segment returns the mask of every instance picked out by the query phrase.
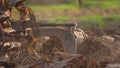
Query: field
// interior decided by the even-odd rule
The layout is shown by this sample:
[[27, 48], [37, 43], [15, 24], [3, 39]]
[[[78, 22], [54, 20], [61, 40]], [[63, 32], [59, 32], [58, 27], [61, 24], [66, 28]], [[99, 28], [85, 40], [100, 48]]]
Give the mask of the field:
[[64, 4], [58, 5], [42, 6], [31, 6], [31, 8], [35, 11], [36, 17], [38, 21], [45, 21], [53, 23], [67, 23], [72, 22], [81, 24], [81, 27], [85, 28], [89, 28], [94, 27], [91, 25], [97, 24], [102, 27], [107, 27], [105, 26], [109, 25], [110, 20], [113, 23], [119, 23], [120, 20], [119, 16], [120, 18], [120, 7], [119, 2], [118, 0], [110, 1], [108, 0], [104, 1], [100, 1], [92, 0], [94, 1], [85, 0], [83, 3], [83, 4], [81, 8], [79, 7], [77, 2], [75, 2], [71, 4]]
[[[51, 24], [47, 28], [46, 26], [38, 27], [32, 27], [35, 25], [31, 25], [30, 21], [25, 21], [26, 23], [22, 22], [24, 23], [19, 22], [18, 25], [13, 25], [18, 23], [12, 23], [13, 27], [22, 26], [19, 24], [22, 24], [24, 30], [26, 24], [28, 28], [30, 23], [30, 25], [33, 29], [34, 34], [32, 34], [32, 30], [30, 28], [29, 29], [25, 31], [20, 33], [21, 34], [14, 32], [20, 37], [18, 37], [14, 34], [12, 34], [12, 38], [6, 37], [5, 36], [5, 40], [7, 40], [6, 45], [2, 46], [0, 46], [1, 53], [0, 54], [0, 68], [112, 68], [110, 67], [115, 68], [120, 67], [120, 1], [118, 0], [84, 0], [82, 6], [80, 7], [76, 0], [68, 4], [62, 4], [42, 5], [29, 5], [34, 12], [36, 17], [37, 23], [38, 25], [40, 22], [41, 26], [44, 22], [44, 25], [51, 23], [55, 26], [51, 28]], [[67, 26], [68, 27], [64, 26], [59, 26], [57, 27], [55, 23], [57, 23], [60, 25], [65, 25], [65, 23], [78, 23], [77, 28], [73, 28], [69, 29], [71, 27]], [[13, 17], [15, 20], [20, 18], [19, 17], [17, 10], [13, 10], [14, 14], [13, 13]], [[69, 50], [71, 51], [68, 52], [72, 52], [71, 50], [74, 50], [74, 54], [68, 53], [65, 51]], [[45, 31], [47, 34], [43, 35]], [[74, 45], [74, 47], [72, 47], [72, 42]], [[3, 43], [1, 42], [0, 42], [1, 45]]]

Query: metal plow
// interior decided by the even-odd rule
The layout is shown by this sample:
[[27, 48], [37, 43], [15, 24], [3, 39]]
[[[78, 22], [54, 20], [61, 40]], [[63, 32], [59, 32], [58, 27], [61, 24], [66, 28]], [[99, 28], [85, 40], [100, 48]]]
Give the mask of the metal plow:
[[[22, 27], [18, 27], [24, 24], [20, 22], [15, 22], [17, 23], [13, 24], [13, 28], [14, 28], [18, 31], [19, 31], [23, 30], [24, 27], [24, 29], [28, 28], [32, 28], [33, 30], [33, 37], [47, 36], [52, 37], [58, 38], [61, 42], [63, 50], [65, 51], [63, 52], [72, 53], [72, 54], [76, 53], [76, 46], [77, 46], [75, 38], [73, 32], [76, 25], [75, 23], [70, 23], [62, 24], [48, 23], [43, 23], [45, 22], [41, 23], [40, 22], [36, 23], [29, 23], [25, 24], [28, 26]], [[35, 27], [31, 27], [31, 24], [33, 26], [34, 24]]]
[[[75, 38], [73, 34], [72, 29], [75, 25], [75, 24], [70, 23], [68, 24], [40, 24], [39, 27], [40, 25], [39, 30], [39, 35], [42, 36], [52, 36], [57, 38], [62, 42], [62, 46], [64, 50], [64, 52], [71, 53], [75, 53], [76, 45], [76, 43]], [[71, 28], [68, 28], [69, 27]]]

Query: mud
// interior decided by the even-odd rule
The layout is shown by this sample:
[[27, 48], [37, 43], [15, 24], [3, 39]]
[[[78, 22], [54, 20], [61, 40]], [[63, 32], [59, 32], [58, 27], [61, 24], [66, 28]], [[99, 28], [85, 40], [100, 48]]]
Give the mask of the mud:
[[[12, 62], [8, 61], [6, 62], [2, 62], [1, 60], [0, 65], [5, 67], [6, 68], [102, 68], [103, 66], [103, 65], [88, 58], [80, 54], [71, 54], [73, 55], [61, 52], [55, 52], [53, 53], [52, 53], [48, 55], [41, 56], [37, 61], [33, 62], [33, 60], [31, 63], [33, 64], [28, 63], [30, 64], [25, 65], [21, 65], [21, 64], [14, 62], [16, 61]], [[28, 61], [30, 62], [30, 60]]]
[[[79, 39], [77, 39], [78, 45], [77, 50], [77, 54], [69, 54], [64, 52], [62, 45], [60, 40], [54, 37], [40, 37], [34, 38], [32, 42], [28, 41], [24, 39], [21, 39], [22, 45], [21, 43], [21, 47], [15, 47], [11, 48], [10, 46], [5, 46], [2, 54], [0, 54], [1, 55], [0, 60], [0, 68], [36, 68], [105, 68], [109, 64], [120, 64], [120, 45], [119, 30], [117, 30], [117, 32], [113, 30], [114, 33], [109, 33], [109, 30], [103, 30], [105, 31], [105, 35], [104, 33], [100, 35], [94, 35], [95, 33], [91, 31], [86, 31], [84, 32], [88, 33], [88, 37], [85, 39], [81, 39], [83, 40], [79, 42]], [[112, 32], [111, 30], [110, 32]]]
[[[120, 48], [119, 50], [120, 46], [120, 36], [119, 38], [120, 34], [120, 27], [115, 27], [115, 25], [111, 26], [110, 26], [104, 29], [99, 28], [90, 30], [86, 30], [85, 32], [90, 36], [81, 43], [78, 43], [78, 48], [77, 53], [85, 55], [85, 56], [90, 58], [96, 61], [101, 62], [105, 61], [106, 63], [106, 61], [110, 63], [120, 63], [119, 56], [120, 58]], [[118, 24], [117, 26], [119, 26]], [[116, 28], [113, 28], [114, 27]]]

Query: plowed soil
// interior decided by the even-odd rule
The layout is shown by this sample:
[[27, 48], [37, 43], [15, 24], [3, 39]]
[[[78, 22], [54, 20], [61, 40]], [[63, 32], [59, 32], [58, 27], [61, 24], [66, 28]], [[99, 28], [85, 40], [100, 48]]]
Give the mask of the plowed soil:
[[[60, 40], [54, 37], [44, 37], [34, 38], [32, 42], [30, 42], [24, 39], [25, 40], [21, 39], [22, 43], [21, 47], [17, 48], [17, 47], [13, 49], [7, 46], [5, 50], [2, 50], [5, 52], [1, 54], [0, 61], [0, 68], [4, 67], [5, 68], [105, 68], [107, 64], [120, 63], [120, 41], [119, 34], [117, 33], [113, 33], [108, 36], [109, 32], [109, 30], [106, 31], [107, 34], [106, 35], [102, 35], [104, 34], [98, 36], [96, 35], [91, 35], [82, 42], [78, 44], [77, 50], [77, 54], [71, 54], [65, 53], [62, 47]], [[91, 33], [92, 33], [94, 34], [95, 33], [91, 31]], [[113, 31], [115, 32], [114, 29]]]

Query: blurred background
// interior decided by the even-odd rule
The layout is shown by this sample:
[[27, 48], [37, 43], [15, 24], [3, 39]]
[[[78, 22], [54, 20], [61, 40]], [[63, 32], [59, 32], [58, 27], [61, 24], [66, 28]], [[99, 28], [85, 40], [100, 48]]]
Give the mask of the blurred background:
[[116, 25], [120, 23], [120, 0], [83, 0], [83, 3], [81, 7], [79, 7], [79, 5], [78, 0], [27, 0], [26, 4], [30, 6], [34, 11], [36, 16], [37, 21], [40, 21], [54, 23], [77, 23], [81, 26], [80, 27], [85, 29], [92, 28], [93, 26], [93, 25], [102, 27], [103, 28], [107, 27], [108, 26], [113, 25], [118, 26]]
[[[73, 0], [27, 0], [27, 3], [33, 5], [45, 5], [58, 4], [68, 4], [72, 2], [73, 2], [73, 1]], [[75, 0], [74, 1], [74, 3], [75, 1]]]

